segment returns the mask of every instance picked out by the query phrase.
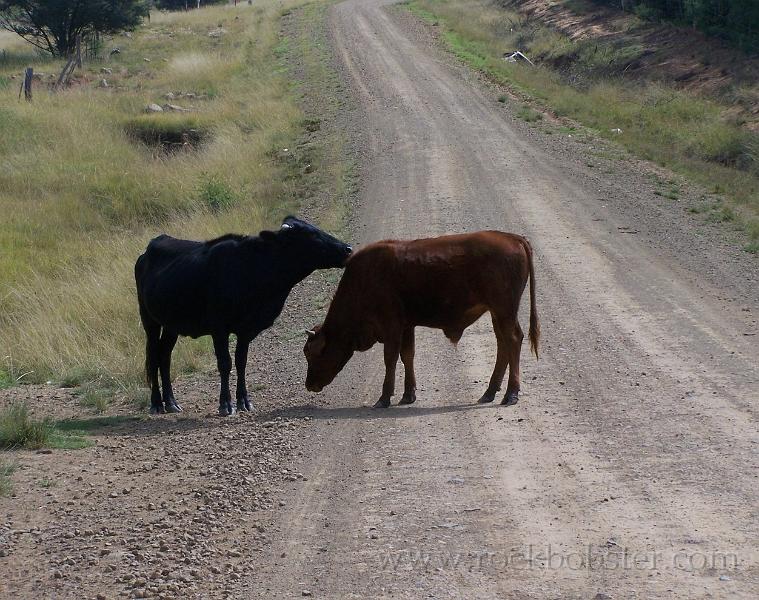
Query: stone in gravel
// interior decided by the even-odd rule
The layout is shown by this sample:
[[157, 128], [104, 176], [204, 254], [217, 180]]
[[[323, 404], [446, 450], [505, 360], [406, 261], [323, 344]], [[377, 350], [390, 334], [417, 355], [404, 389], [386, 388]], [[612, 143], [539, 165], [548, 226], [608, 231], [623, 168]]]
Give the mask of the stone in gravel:
[[308, 590], [302, 590], [301, 595], [305, 597], [309, 597], [313, 596], [312, 592]]

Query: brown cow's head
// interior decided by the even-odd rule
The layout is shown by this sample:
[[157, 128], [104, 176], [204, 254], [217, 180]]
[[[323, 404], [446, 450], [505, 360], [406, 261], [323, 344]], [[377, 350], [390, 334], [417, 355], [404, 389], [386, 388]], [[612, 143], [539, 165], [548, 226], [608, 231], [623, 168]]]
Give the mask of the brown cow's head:
[[330, 384], [347, 363], [353, 354], [353, 348], [343, 340], [337, 339], [328, 339], [321, 326], [317, 326], [312, 330], [307, 332], [308, 338], [304, 347], [304, 351], [308, 364], [308, 368], [306, 380], [306, 389], [313, 392], [319, 392], [325, 387]]

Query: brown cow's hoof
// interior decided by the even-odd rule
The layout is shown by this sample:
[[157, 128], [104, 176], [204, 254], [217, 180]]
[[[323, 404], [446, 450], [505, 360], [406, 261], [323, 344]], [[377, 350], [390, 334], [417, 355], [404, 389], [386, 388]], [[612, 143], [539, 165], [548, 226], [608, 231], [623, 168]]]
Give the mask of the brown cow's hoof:
[[386, 408], [390, 407], [391, 403], [391, 399], [388, 395], [388, 397], [383, 396], [379, 398], [379, 400], [374, 404], [373, 408]]
[[508, 392], [502, 401], [500, 405], [507, 406], [511, 406], [517, 404], [518, 400], [518, 392]]
[[414, 392], [409, 392], [411, 393], [405, 393], [399, 403], [399, 405], [407, 405], [412, 404], [416, 401], [416, 397]]
[[495, 392], [491, 393], [489, 392], [485, 392], [482, 397], [478, 400], [478, 404], [484, 404], [493, 402], [495, 398]]

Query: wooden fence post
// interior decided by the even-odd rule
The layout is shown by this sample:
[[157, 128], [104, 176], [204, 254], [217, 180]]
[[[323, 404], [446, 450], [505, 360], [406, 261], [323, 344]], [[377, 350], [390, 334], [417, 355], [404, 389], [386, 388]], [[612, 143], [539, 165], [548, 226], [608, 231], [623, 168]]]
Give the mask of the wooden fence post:
[[22, 82], [21, 87], [19, 94], [19, 100], [21, 97], [21, 92], [23, 91], [25, 99], [30, 102], [32, 101], [33, 67], [26, 67], [24, 74], [24, 78]]

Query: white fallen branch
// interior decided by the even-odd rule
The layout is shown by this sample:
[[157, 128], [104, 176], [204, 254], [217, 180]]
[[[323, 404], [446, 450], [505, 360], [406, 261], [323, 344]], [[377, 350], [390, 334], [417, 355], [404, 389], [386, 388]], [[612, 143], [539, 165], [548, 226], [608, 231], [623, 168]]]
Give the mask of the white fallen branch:
[[505, 54], [503, 58], [508, 62], [516, 62], [520, 59], [525, 61], [531, 65], [535, 66], [533, 62], [520, 51], [516, 51], [511, 54]]

